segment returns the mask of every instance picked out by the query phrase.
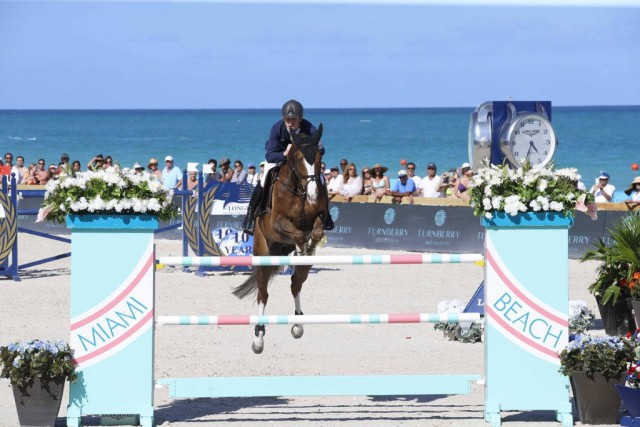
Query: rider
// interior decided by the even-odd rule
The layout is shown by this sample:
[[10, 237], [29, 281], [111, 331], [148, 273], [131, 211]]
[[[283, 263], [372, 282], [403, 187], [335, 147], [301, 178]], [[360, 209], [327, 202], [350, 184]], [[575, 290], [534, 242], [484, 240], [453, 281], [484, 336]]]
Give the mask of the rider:
[[[256, 212], [260, 205], [266, 178], [270, 169], [284, 161], [291, 147], [291, 132], [302, 133], [310, 136], [316, 134], [316, 129], [314, 125], [303, 117], [303, 107], [301, 103], [295, 100], [288, 100], [282, 107], [282, 113], [283, 119], [278, 121], [272, 126], [269, 138], [265, 145], [266, 152], [265, 157], [266, 161], [263, 173], [259, 182], [256, 186], [253, 192], [246, 215], [243, 221], [242, 228], [248, 235], [253, 235], [255, 227], [255, 217], [260, 215], [263, 212]], [[329, 200], [326, 194], [326, 188], [324, 177], [321, 177], [322, 188], [325, 193], [325, 198], [327, 202], [327, 216], [324, 223], [324, 230], [332, 230], [334, 226], [328, 207]], [[320, 151], [323, 156], [325, 151], [320, 141]]]

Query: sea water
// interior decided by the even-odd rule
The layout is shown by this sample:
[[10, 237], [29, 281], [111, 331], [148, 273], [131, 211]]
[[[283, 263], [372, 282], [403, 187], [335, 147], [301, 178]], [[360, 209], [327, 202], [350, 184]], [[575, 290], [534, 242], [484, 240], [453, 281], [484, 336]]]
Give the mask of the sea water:
[[[243, 110], [41, 110], [0, 111], [0, 151], [24, 156], [27, 165], [43, 157], [47, 163], [58, 163], [61, 153], [67, 152], [72, 160], [79, 160], [84, 170], [88, 161], [97, 154], [109, 155], [123, 167], [131, 167], [135, 161], [145, 165], [152, 156], [158, 158], [162, 167], [165, 155], [172, 155], [178, 167], [185, 168], [188, 162], [206, 163], [210, 158], [229, 157], [232, 162], [237, 159], [258, 164], [264, 157], [264, 147], [272, 124], [280, 118], [279, 109], [262, 110], [247, 109]], [[467, 139], [469, 118], [475, 107], [464, 108], [363, 109], [306, 109], [305, 117], [317, 126], [322, 122], [324, 129], [322, 140], [326, 150], [325, 160], [328, 166], [337, 166], [342, 157], [354, 162], [358, 169], [380, 163], [389, 168], [388, 175], [394, 179], [403, 159], [417, 163], [417, 175], [425, 175], [427, 163], [436, 162], [440, 173], [468, 161]], [[554, 107], [552, 116], [559, 143], [555, 157], [556, 167], [577, 167], [586, 186], [590, 187], [601, 170], [609, 172], [619, 200], [623, 191], [640, 172], [631, 170], [631, 163], [640, 163], [640, 138], [636, 129], [640, 121], [640, 106], [608, 106], [604, 107]]]

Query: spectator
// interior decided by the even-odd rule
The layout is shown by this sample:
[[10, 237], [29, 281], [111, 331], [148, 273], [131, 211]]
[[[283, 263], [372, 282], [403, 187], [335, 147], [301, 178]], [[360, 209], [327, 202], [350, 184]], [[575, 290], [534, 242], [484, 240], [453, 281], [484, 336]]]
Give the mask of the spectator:
[[[442, 198], [446, 196], [444, 192], [448, 186], [448, 182], [443, 184], [441, 177], [437, 175], [437, 166], [433, 163], [429, 163], [427, 167], [427, 175], [422, 179], [420, 184], [419, 193], [422, 197], [437, 198]], [[449, 177], [447, 181], [450, 179]]]
[[466, 202], [470, 202], [470, 196], [467, 190], [470, 184], [471, 177], [473, 176], [473, 172], [470, 168], [470, 164], [465, 162], [461, 167], [457, 186], [454, 186], [453, 189], [454, 196]]
[[592, 187], [590, 191], [595, 197], [595, 203], [604, 203], [611, 202], [615, 191], [615, 186], [609, 184], [610, 175], [606, 171], [601, 171], [599, 176], [596, 182]]
[[143, 171], [144, 173], [144, 168], [139, 162], [135, 162], [132, 168], [134, 174], [138, 175], [142, 175]]
[[630, 185], [624, 192], [629, 198], [628, 200], [632, 202], [640, 202], [640, 175], [639, 177], [635, 177], [631, 184]]
[[218, 163], [214, 158], [209, 158], [208, 163], [211, 167], [211, 172], [207, 177], [206, 182], [213, 181], [221, 181], [221, 175], [219, 171], [217, 171], [217, 167]]
[[323, 173], [324, 178], [327, 188], [332, 178], [332, 175], [330, 170], [325, 170]]
[[406, 164], [406, 168], [407, 174], [409, 179], [413, 180], [416, 187], [416, 191], [413, 195], [415, 196], [419, 196], [420, 189], [420, 185], [422, 180], [422, 178], [416, 175], [415, 172], [416, 167], [415, 163], [411, 162], [410, 162]]
[[326, 165], [325, 162], [321, 162], [320, 168], [321, 174], [325, 175], [324, 174], [326, 169]]
[[251, 183], [255, 188], [260, 181], [264, 173], [265, 161], [262, 161], [259, 166], [260, 168], [260, 172], [256, 173], [252, 182]]
[[390, 188], [390, 182], [388, 178], [383, 174], [389, 169], [383, 166], [379, 163], [377, 163], [371, 168], [373, 171], [371, 185], [373, 193], [376, 197], [376, 202], [381, 200], [383, 196], [389, 192]]
[[27, 174], [24, 175], [21, 181], [21, 184], [28, 185], [34, 185], [38, 184], [38, 182], [35, 174], [37, 170], [37, 165], [32, 163], [29, 166]]
[[242, 184], [247, 182], [247, 178], [248, 174], [243, 168], [243, 164], [241, 160], [236, 160], [234, 163], [235, 169], [231, 178], [230, 182], [233, 182], [238, 184]]
[[51, 175], [47, 169], [45, 168], [46, 164], [44, 159], [39, 159], [38, 162], [37, 169], [35, 173], [36, 179], [36, 183], [40, 185], [44, 185], [48, 182], [51, 177]]
[[151, 157], [153, 158], [150, 158], [148, 163], [147, 168], [148, 173], [154, 176], [160, 180], [162, 180], [162, 173], [159, 169], [158, 164], [159, 166], [159, 162], [158, 159]]
[[54, 164], [50, 164], [48, 170], [49, 170], [50, 178], [48, 179], [57, 179], [60, 171], [59, 171], [58, 167]]
[[69, 156], [67, 153], [63, 153], [61, 154], [60, 163], [64, 163], [64, 169], [67, 169], [67, 165], [69, 164]]
[[251, 162], [249, 163], [248, 164], [247, 171], [247, 175], [246, 182], [252, 184], [250, 185], [254, 185], [253, 183], [255, 179], [256, 173], [256, 171], [255, 164]]
[[[29, 168], [24, 166], [24, 157], [20, 155], [16, 157], [16, 163], [15, 168], [19, 171], [21, 179], [16, 181], [16, 182], [20, 182], [22, 181], [22, 177], [28, 176], [29, 174]], [[17, 175], [16, 174], [16, 178], [17, 180]]]
[[90, 171], [96, 172], [102, 169], [103, 169], [104, 162], [104, 158], [102, 154], [98, 154], [91, 159], [87, 165], [87, 170]]
[[230, 182], [234, 175], [234, 170], [230, 168], [230, 161], [228, 158], [224, 157], [220, 159], [219, 165], [221, 169], [221, 177], [220, 181], [223, 182]]
[[114, 164], [112, 157], [109, 155], [107, 155], [104, 160], [103, 168], [106, 170], [108, 170], [112, 168], [116, 171], [120, 171], [120, 168], [118, 164]]
[[363, 167], [362, 172], [361, 170], [361, 175], [363, 182], [363, 194], [366, 195], [371, 195], [372, 193], [372, 187], [371, 182], [372, 180], [370, 171], [368, 167]]
[[13, 164], [13, 157], [12, 153], [8, 152], [4, 155], [5, 164], [4, 165], [5, 167], [9, 166], [10, 168], [10, 174], [12, 173], [15, 174], [16, 183], [20, 183], [22, 179], [22, 176], [19, 169], [15, 166]]
[[334, 196], [339, 194], [341, 184], [341, 180], [338, 178], [339, 172], [338, 167], [332, 167], [330, 170], [331, 176], [331, 180], [327, 184], [327, 188], [329, 196]]
[[456, 198], [455, 194], [454, 193], [454, 188], [456, 188], [458, 184], [459, 176], [456, 170], [451, 168], [448, 172], [450, 178], [448, 187], [445, 192], [445, 196], [449, 198]]
[[343, 175], [346, 171], [346, 168], [349, 163], [347, 159], [345, 158], [344, 158], [340, 160], [340, 167], [341, 173], [339, 173]]
[[395, 182], [393, 187], [389, 193], [393, 198], [393, 202], [397, 203], [401, 203], [403, 197], [409, 197], [409, 203], [413, 205], [413, 194], [416, 189], [415, 184], [412, 180], [408, 178], [407, 171], [403, 169], [403, 170], [398, 171], [398, 181]]
[[76, 173], [77, 172], [81, 172], [81, 165], [80, 161], [76, 160], [74, 160], [72, 164], [72, 172]]
[[162, 172], [162, 177], [163, 185], [168, 188], [174, 188], [178, 182], [182, 178], [182, 174], [179, 168], [174, 165], [174, 160], [172, 156], [169, 155], [165, 157], [165, 167]]
[[350, 202], [356, 194], [357, 195], [362, 194], [363, 187], [363, 183], [362, 178], [358, 175], [356, 166], [352, 162], [345, 170], [342, 177], [339, 180], [341, 184], [339, 189], [339, 193], [344, 197], [345, 201]]
[[[198, 178], [197, 171], [188, 171], [187, 182], [187, 190], [195, 190], [198, 184]], [[176, 184], [175, 188], [178, 189], [182, 189], [183, 185], [182, 179]]]

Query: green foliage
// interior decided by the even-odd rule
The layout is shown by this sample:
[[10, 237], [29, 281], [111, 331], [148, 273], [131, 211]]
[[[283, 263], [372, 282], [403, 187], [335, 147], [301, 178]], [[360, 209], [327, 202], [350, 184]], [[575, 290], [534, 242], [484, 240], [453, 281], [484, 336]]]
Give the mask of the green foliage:
[[564, 375], [569, 376], [575, 372], [584, 371], [589, 376], [593, 376], [594, 373], [598, 372], [608, 378], [616, 377], [623, 373], [627, 373], [627, 367], [634, 357], [634, 344], [628, 340], [615, 336], [595, 337], [584, 334], [578, 334], [560, 354], [561, 367], [559, 371]]
[[35, 378], [39, 378], [44, 382], [67, 379], [74, 382], [77, 378], [72, 358], [72, 352], [68, 343], [61, 341], [51, 341], [33, 340], [28, 342], [19, 341], [0, 348], [0, 364], [3, 368], [0, 372], [0, 377], [8, 378], [11, 384], [17, 386], [24, 393], [26, 388], [32, 385]]
[[609, 229], [611, 245], [607, 245], [603, 239], [595, 243], [593, 248], [586, 251], [580, 261], [596, 261], [600, 263], [596, 269], [597, 277], [595, 282], [590, 285], [588, 289], [592, 294], [601, 295], [603, 304], [613, 301], [614, 305], [618, 298], [630, 296], [640, 301], [640, 213], [632, 213], [616, 222], [613, 229]]

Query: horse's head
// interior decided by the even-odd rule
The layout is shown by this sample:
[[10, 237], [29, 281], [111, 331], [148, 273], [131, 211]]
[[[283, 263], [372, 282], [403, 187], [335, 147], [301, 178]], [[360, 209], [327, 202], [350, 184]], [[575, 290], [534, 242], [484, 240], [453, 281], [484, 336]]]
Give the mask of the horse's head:
[[320, 141], [324, 125], [320, 124], [315, 134], [311, 135], [291, 133], [291, 137], [293, 143], [287, 157], [287, 160], [301, 185], [305, 190], [307, 196], [311, 201], [315, 201], [318, 195], [318, 187], [316, 183], [320, 180], [320, 165], [322, 156], [320, 150]]

